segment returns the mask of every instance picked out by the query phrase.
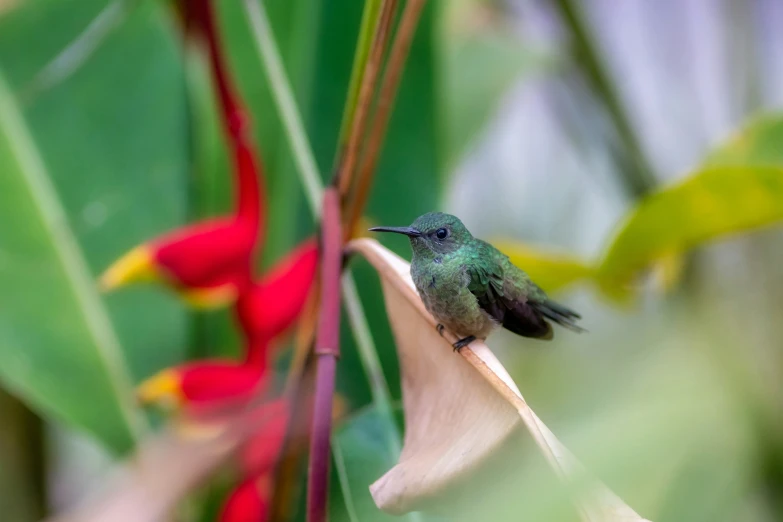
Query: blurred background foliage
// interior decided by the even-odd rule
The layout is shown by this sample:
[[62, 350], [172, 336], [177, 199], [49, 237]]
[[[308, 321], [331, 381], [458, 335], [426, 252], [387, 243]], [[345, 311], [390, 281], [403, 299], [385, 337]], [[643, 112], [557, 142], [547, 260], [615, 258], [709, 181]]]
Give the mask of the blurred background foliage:
[[[445, 0], [429, 2], [420, 23], [394, 111], [367, 215], [372, 223], [403, 226], [430, 209], [457, 213], [477, 236], [496, 240], [545, 287], [582, 312], [589, 335], [563, 333], [547, 346], [499, 334], [493, 345], [537, 413], [576, 455], [630, 505], [651, 520], [779, 520], [783, 515], [783, 327], [778, 317], [783, 311], [783, 236], [778, 228], [759, 229], [783, 219], [783, 119], [773, 112], [783, 104], [783, 8], [773, 0], [737, 3], [543, 0]], [[28, 521], [72, 504], [94, 485], [113, 460], [131, 449], [149, 419], [132, 403], [131, 386], [156, 371], [188, 358], [237, 353], [236, 335], [228, 312], [208, 315], [189, 312], [169, 294], [142, 286], [103, 298], [97, 294], [93, 278], [128, 247], [184, 222], [227, 210], [231, 196], [227, 162], [203, 55], [181, 45], [176, 18], [163, 0], [2, 0], [0, 12], [0, 377], [4, 391], [0, 396], [0, 511], [11, 520]], [[362, 8], [355, 2], [264, 1], [321, 173], [330, 177]], [[314, 230], [290, 150], [240, 2], [217, 2], [230, 64], [252, 117], [255, 140], [263, 158], [271, 208], [263, 264], [268, 265]], [[337, 386], [354, 413], [337, 431], [332, 520], [381, 520], [366, 487], [394, 462], [377, 412], [347, 324]], [[464, 518], [562, 520], [554, 499], [537, 485], [540, 461], [518, 459], [493, 478], [520, 492], [512, 503], [484, 493]], [[398, 364], [376, 276], [365, 262], [353, 267], [378, 354], [395, 400], [400, 396]], [[407, 241], [384, 238], [390, 248], [408, 258]], [[198, 510], [184, 510], [189, 519], [210, 519]], [[639, 280], [638, 270], [651, 267], [654, 278]]]

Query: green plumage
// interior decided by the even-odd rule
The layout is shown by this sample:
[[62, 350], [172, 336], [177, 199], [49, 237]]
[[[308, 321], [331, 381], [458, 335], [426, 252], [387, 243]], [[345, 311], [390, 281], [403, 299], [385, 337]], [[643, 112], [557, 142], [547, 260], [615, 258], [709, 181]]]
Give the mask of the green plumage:
[[438, 321], [463, 339], [457, 349], [474, 338], [485, 339], [496, 327], [501, 326], [522, 336], [546, 339], [553, 337], [549, 320], [577, 331], [583, 330], [574, 323], [580, 316], [567, 308], [554, 302], [503, 254], [490, 244], [473, 237], [457, 217], [443, 213], [428, 213], [415, 220], [411, 227], [378, 227], [372, 230], [402, 233], [409, 236], [413, 252], [411, 264], [411, 276], [427, 309]]

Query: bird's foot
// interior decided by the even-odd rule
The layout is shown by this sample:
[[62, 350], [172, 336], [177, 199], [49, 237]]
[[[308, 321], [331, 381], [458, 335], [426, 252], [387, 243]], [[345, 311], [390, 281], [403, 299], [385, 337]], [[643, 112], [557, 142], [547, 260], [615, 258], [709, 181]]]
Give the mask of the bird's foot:
[[436, 325], [436, 329], [442, 338], [443, 337], [443, 333], [445, 328], [444, 325], [439, 323], [439, 324]]
[[454, 351], [459, 353], [462, 348], [466, 346], [477, 339], [472, 335], [461, 339], [454, 343], [453, 346]]

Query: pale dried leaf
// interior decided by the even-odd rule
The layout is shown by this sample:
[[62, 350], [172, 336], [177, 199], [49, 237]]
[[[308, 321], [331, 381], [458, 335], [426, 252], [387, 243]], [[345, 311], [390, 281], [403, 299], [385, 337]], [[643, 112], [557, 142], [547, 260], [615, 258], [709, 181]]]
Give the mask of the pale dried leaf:
[[627, 522], [644, 520], [600, 482], [588, 477], [580, 463], [555, 437], [527, 405], [517, 387], [501, 364], [483, 342], [474, 342], [460, 352], [462, 357], [453, 353], [450, 345], [457, 338], [447, 330], [441, 339], [435, 328], [436, 322], [426, 310], [417, 293], [409, 274], [409, 264], [372, 239], [356, 239], [348, 245], [349, 250], [363, 255], [380, 273], [389, 317], [396, 340], [401, 369], [406, 430], [403, 449], [398, 464], [369, 487], [379, 509], [396, 514], [422, 509], [477, 468], [500, 448], [516, 430], [524, 426], [556, 474], [574, 494], [574, 504], [583, 521]]
[[101, 479], [101, 483], [74, 507], [51, 518], [46, 522], [160, 522], [171, 519], [172, 511], [183, 498], [209, 476], [236, 451], [238, 447], [267, 420], [267, 413], [262, 404], [223, 419], [220, 423], [195, 423], [182, 419], [171, 424], [170, 428], [144, 441], [134, 455], [125, 462], [118, 465]]

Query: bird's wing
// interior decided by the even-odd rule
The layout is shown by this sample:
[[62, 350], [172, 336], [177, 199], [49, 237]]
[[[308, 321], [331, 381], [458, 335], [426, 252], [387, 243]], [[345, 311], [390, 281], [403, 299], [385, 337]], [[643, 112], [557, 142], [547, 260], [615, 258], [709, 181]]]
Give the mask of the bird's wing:
[[528, 307], [538, 315], [576, 332], [581, 332], [585, 330], [574, 322], [582, 317], [579, 314], [560, 304], [550, 299], [542, 289], [532, 282], [527, 274], [512, 263], [508, 257], [497, 251], [502, 260], [501, 264], [504, 268], [506, 282], [510, 283], [511, 288], [520, 290]]
[[[505, 328], [519, 335], [537, 338], [548, 339], [552, 337], [552, 329], [538, 310], [532, 307], [524, 293], [506, 291], [506, 284], [503, 259], [496, 259], [496, 253], [502, 255], [490, 245], [485, 243], [483, 251], [477, 252], [477, 256], [464, 266], [470, 278], [468, 288], [477, 299], [479, 306]], [[490, 259], [496, 262], [486, 262]]]

